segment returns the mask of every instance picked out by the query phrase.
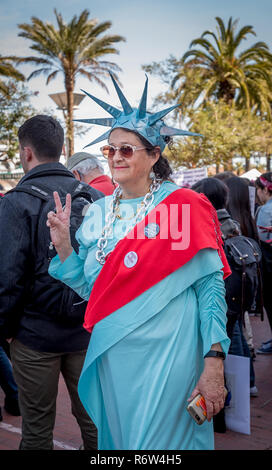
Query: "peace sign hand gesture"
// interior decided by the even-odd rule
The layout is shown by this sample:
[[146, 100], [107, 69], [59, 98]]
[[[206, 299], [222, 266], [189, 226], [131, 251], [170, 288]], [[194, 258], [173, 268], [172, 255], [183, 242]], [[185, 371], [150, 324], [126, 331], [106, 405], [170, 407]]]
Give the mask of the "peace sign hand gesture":
[[71, 195], [69, 194], [66, 195], [66, 203], [63, 208], [61, 202], [58, 192], [55, 191], [53, 194], [55, 202], [56, 212], [50, 211], [47, 216], [47, 225], [50, 229], [51, 240], [60, 258], [61, 262], [64, 262], [67, 257], [72, 253], [73, 249], [71, 245], [70, 234], [70, 228], [71, 200]]

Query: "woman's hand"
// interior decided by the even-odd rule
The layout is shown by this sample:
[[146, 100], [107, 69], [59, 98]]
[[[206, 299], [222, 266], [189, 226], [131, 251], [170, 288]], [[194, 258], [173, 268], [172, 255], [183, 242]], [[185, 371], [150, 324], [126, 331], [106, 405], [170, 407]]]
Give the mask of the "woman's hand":
[[196, 395], [200, 393], [204, 397], [206, 405], [207, 411], [207, 420], [210, 421], [212, 417], [218, 413], [224, 406], [225, 401], [224, 378], [224, 368], [222, 359], [218, 358], [214, 358], [210, 357], [205, 359], [205, 367], [203, 372], [201, 375], [199, 380], [188, 401], [191, 401]]
[[61, 262], [64, 262], [67, 257], [72, 253], [73, 249], [71, 245], [70, 234], [70, 228], [71, 200], [71, 195], [69, 194], [66, 195], [66, 203], [63, 209], [60, 198], [58, 192], [53, 192], [56, 208], [56, 212], [51, 211], [48, 213], [47, 220], [47, 225], [50, 229], [51, 240], [57, 251], [60, 258]]

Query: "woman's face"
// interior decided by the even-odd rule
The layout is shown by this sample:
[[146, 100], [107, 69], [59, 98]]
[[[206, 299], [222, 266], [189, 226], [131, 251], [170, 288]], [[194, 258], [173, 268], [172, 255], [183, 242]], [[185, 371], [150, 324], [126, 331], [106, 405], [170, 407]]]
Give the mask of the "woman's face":
[[261, 203], [261, 204], [265, 204], [268, 201], [269, 197], [269, 193], [266, 187], [263, 188], [257, 187], [257, 195]]
[[[118, 150], [113, 157], [108, 159], [109, 166], [113, 178], [121, 187], [132, 188], [138, 187], [139, 189], [147, 186], [147, 189], [150, 181], [149, 175], [152, 168], [159, 157], [160, 153], [159, 150], [155, 156], [148, 154], [145, 149], [135, 150], [131, 157], [127, 158], [122, 156]], [[122, 129], [116, 129], [111, 132], [109, 139], [109, 144], [118, 147], [122, 146], [124, 144], [128, 144], [139, 147], [145, 147], [136, 134]]]

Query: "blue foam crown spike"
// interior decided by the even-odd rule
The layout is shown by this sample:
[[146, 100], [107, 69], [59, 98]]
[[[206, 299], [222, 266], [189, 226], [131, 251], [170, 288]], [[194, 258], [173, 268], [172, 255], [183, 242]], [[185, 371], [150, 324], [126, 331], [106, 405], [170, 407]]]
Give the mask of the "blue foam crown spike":
[[88, 147], [108, 138], [113, 129], [120, 128], [130, 130], [136, 132], [145, 138], [152, 146], [159, 146], [162, 153], [166, 144], [165, 136], [172, 136], [176, 135], [197, 137], [202, 135], [196, 133], [167, 126], [164, 122], [162, 118], [181, 105], [180, 104], [174, 105], [163, 110], [152, 114], [147, 111], [147, 101], [148, 77], [146, 76], [145, 84], [141, 99], [138, 108], [132, 108], [112, 74], [110, 74], [114, 86], [119, 98], [123, 111], [116, 108], [95, 97], [82, 89], [82, 91], [112, 116], [112, 118], [77, 119], [76, 121], [90, 124], [94, 124], [111, 127], [110, 129], [85, 147]]

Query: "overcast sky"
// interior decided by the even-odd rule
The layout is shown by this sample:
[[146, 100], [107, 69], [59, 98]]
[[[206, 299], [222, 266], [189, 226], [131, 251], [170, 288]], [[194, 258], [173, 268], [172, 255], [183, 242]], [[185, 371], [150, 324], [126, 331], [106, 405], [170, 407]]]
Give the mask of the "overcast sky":
[[[207, 29], [215, 30], [215, 16], [221, 16], [226, 23], [230, 17], [239, 18], [238, 28], [250, 23], [253, 27], [258, 37], [251, 37], [243, 43], [243, 48], [247, 48], [256, 41], [265, 41], [272, 50], [271, 20], [272, 16], [272, 0], [266, 0], [189, 0], [83, 0], [0, 0], [0, 55], [13, 54], [24, 56], [30, 54], [30, 41], [18, 37], [18, 23], [30, 23], [31, 16], [36, 16], [45, 21], [55, 23], [54, 8], [58, 10], [67, 22], [75, 15], [79, 15], [84, 9], [89, 9], [91, 18], [97, 18], [99, 22], [109, 20], [113, 23], [109, 34], [120, 34], [126, 38], [126, 42], [116, 45], [121, 54], [107, 57], [106, 60], [114, 60], [121, 68], [120, 79], [123, 85], [123, 91], [132, 105], [136, 106], [141, 96], [145, 80], [142, 65], [166, 59], [170, 54], [181, 57], [188, 48], [191, 41]], [[32, 101], [38, 112], [45, 108], [51, 108], [61, 118], [61, 112], [55, 110], [55, 106], [48, 94], [64, 91], [63, 79], [59, 78], [51, 82], [49, 86], [45, 86], [45, 78], [41, 76], [29, 82], [29, 88], [40, 93]], [[77, 78], [75, 91], [79, 93], [82, 88], [112, 105], [119, 105], [112, 83], [108, 79], [109, 95], [97, 86], [82, 78]], [[76, 118], [106, 117], [107, 113], [86, 96], [75, 115]], [[79, 151], [87, 144], [106, 130], [102, 127], [94, 126], [83, 139], [75, 139], [75, 151]], [[159, 79], [151, 76], [149, 80], [148, 106], [151, 106], [154, 98], [164, 87]], [[21, 71], [27, 75], [34, 68], [24, 66]], [[97, 153], [99, 145], [88, 149]]]

